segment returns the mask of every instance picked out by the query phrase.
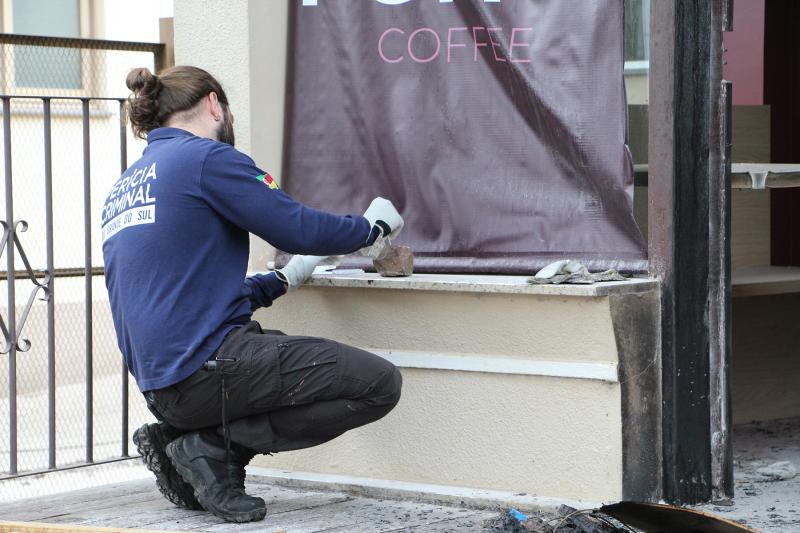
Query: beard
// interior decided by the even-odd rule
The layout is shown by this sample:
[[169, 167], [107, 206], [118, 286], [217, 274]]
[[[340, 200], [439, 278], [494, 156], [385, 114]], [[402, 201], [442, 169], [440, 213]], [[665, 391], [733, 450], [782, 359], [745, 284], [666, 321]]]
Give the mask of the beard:
[[233, 126], [228, 106], [226, 104], [223, 108], [223, 118], [217, 130], [217, 140], [235, 147], [235, 138]]

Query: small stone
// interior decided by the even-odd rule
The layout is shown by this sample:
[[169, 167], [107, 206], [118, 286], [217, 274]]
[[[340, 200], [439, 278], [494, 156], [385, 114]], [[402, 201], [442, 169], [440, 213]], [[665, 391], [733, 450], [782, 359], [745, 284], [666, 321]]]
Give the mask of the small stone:
[[414, 257], [411, 248], [407, 246], [401, 246], [387, 245], [377, 258], [373, 259], [373, 264], [378, 273], [384, 277], [405, 277], [410, 276], [413, 272]]

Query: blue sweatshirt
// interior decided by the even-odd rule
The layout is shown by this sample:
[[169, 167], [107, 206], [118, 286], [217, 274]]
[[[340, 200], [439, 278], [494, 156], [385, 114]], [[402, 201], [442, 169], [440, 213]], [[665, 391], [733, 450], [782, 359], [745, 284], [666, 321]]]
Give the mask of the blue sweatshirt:
[[284, 285], [273, 273], [245, 278], [249, 254], [249, 233], [253, 233], [284, 252], [324, 256], [351, 253], [371, 243], [369, 222], [362, 216], [340, 216], [305, 207], [278, 189], [268, 174], [257, 167], [251, 159], [229, 145], [197, 136], [178, 128], [160, 128], [150, 132], [144, 155], [121, 176], [109, 193], [102, 211], [102, 227], [105, 276], [119, 347], [142, 392], [167, 387], [188, 377], [213, 355], [228, 331], [247, 323], [256, 307], [268, 306], [285, 291]]

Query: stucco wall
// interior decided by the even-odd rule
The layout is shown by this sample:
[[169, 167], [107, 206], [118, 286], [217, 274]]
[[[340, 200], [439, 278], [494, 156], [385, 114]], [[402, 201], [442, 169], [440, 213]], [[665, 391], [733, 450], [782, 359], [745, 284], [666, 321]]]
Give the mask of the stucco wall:
[[438, 370], [402, 369], [404, 383], [403, 396], [397, 408], [385, 418], [369, 426], [352, 431], [331, 442], [311, 449], [259, 458], [255, 462], [258, 466], [457, 486], [520, 492], [535, 495], [593, 500], [621, 498], [621, 457], [619, 405], [619, 387], [605, 383], [531, 376], [473, 373]]
[[[622, 497], [622, 432], [620, 384], [591, 379], [533, 375], [511, 375], [499, 364], [480, 372], [439, 369], [402, 368], [404, 387], [401, 403], [388, 417], [317, 448], [257, 459], [258, 466], [510, 491], [575, 499], [613, 499]], [[563, 363], [617, 363], [617, 350], [608, 297], [570, 297], [325, 287], [305, 287], [278, 300], [273, 307], [256, 313], [263, 326], [293, 334], [323, 336], [382, 353], [420, 352], [447, 362], [454, 355], [501, 361], [511, 359]]]
[[[608, 326], [609, 318], [607, 304], [592, 298], [521, 297], [511, 294], [445, 293], [396, 290], [305, 287], [277, 301], [274, 307], [259, 311], [257, 315], [265, 328], [282, 330], [288, 334], [304, 334], [328, 337], [367, 349], [418, 351], [429, 353], [451, 353], [485, 355], [554, 361], [616, 362], [616, 349], [613, 331]], [[570, 317], [570, 313], [579, 316], [580, 328]], [[391, 328], [383, 322], [386, 317], [391, 319]]]
[[175, 32], [175, 59], [177, 65], [186, 64], [193, 65], [206, 69], [221, 82], [227, 94], [235, 119], [235, 130], [239, 147], [246, 153], [250, 153], [251, 145], [250, 87], [249, 82], [250, 62], [247, 2], [237, 1], [222, 2], [217, 0], [193, 0], [174, 2]]

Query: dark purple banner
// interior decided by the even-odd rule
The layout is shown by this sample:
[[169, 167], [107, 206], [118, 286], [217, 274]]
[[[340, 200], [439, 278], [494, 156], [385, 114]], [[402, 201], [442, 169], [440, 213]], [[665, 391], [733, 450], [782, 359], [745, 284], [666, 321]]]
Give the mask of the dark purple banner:
[[[361, 213], [376, 195], [393, 200], [407, 223], [397, 243], [413, 247], [417, 271], [527, 273], [557, 259], [576, 259], [593, 269], [645, 270], [647, 249], [632, 216], [633, 165], [626, 138], [626, 105], [623, 75], [623, 0], [303, 0], [293, 1], [284, 188], [307, 205], [342, 213]], [[363, 266], [369, 261], [354, 256], [348, 264]]]

